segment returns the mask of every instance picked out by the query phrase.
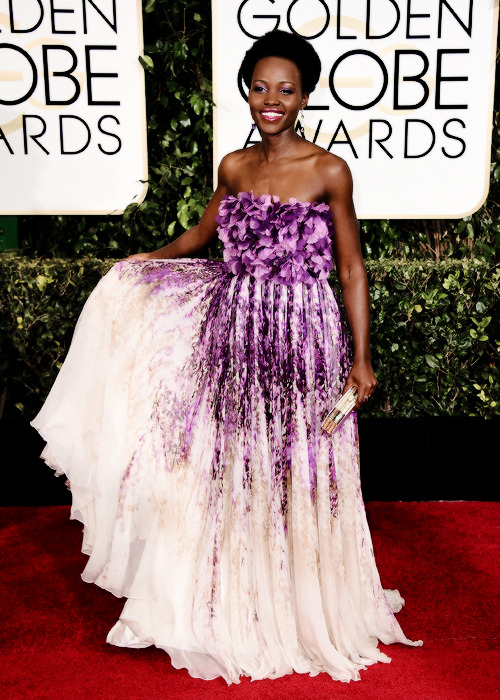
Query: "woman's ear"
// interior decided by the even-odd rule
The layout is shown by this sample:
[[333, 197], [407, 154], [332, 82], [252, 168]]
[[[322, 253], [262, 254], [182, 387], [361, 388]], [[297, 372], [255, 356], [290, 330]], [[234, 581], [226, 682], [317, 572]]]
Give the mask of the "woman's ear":
[[308, 93], [304, 93], [302, 98], [301, 109], [303, 109], [308, 103], [309, 95]]

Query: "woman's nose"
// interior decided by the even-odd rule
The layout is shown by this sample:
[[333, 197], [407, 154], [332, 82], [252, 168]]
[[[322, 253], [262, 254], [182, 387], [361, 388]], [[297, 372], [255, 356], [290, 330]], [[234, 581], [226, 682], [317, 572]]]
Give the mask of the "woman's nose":
[[270, 92], [268, 92], [266, 96], [266, 101], [265, 99], [266, 104], [275, 104], [279, 103], [279, 96]]

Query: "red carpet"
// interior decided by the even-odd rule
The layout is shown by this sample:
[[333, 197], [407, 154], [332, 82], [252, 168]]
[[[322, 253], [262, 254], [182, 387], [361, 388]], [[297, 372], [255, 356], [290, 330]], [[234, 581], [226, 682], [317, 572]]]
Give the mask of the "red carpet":
[[498, 634], [499, 578], [499, 504], [476, 502], [444, 502], [374, 503], [367, 505], [378, 564], [384, 586], [398, 587], [408, 603], [398, 617], [408, 637], [425, 641], [422, 649], [395, 645], [383, 649], [392, 657], [392, 664], [378, 664], [361, 673], [363, 681], [347, 684], [332, 681], [325, 673], [313, 678], [295, 674], [273, 681], [248, 682], [227, 687], [222, 679], [208, 682], [192, 679], [186, 672], [173, 669], [166, 654], [156, 649], [122, 650], [105, 644], [106, 633], [116, 620], [124, 602], [95, 586], [83, 583], [79, 576], [86, 558], [79, 552], [81, 541], [80, 523], [68, 520], [68, 507], [8, 507], [0, 509], [0, 536], [1, 562], [0, 603], [3, 607], [0, 661], [0, 698], [111, 699], [155, 698], [194, 700], [269, 698], [276, 700], [334, 699], [393, 700], [491, 700], [500, 696]]

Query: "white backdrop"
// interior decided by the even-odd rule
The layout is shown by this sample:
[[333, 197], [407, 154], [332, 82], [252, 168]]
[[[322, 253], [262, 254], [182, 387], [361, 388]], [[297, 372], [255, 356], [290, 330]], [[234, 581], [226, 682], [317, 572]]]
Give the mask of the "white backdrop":
[[309, 38], [322, 59], [322, 73], [319, 85], [312, 94], [305, 115], [306, 137], [346, 160], [353, 172], [355, 205], [359, 218], [459, 218], [475, 212], [483, 203], [488, 191], [498, 4], [498, 0], [213, 0], [215, 133], [214, 148], [214, 168], [226, 153], [241, 148], [258, 138], [250, 133], [251, 121], [248, 109], [238, 85], [238, 71], [243, 55], [257, 37], [274, 28], [297, 32]]
[[141, 0], [57, 0], [0, 0], [0, 214], [36, 213], [121, 213], [129, 203], [142, 201], [146, 193], [147, 163], [144, 76], [138, 58], [143, 51]]

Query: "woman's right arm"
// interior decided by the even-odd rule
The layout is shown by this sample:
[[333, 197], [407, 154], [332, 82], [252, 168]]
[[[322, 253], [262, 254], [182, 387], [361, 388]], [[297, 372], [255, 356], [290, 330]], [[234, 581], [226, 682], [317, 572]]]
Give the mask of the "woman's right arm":
[[139, 260], [185, 258], [202, 250], [215, 238], [217, 230], [217, 223], [215, 219], [218, 212], [221, 199], [230, 192], [229, 188], [226, 183], [228, 165], [226, 156], [220, 164], [218, 176], [218, 186], [204, 212], [198, 225], [187, 230], [173, 242], [162, 248], [148, 253], [141, 253], [129, 256], [126, 260]]

